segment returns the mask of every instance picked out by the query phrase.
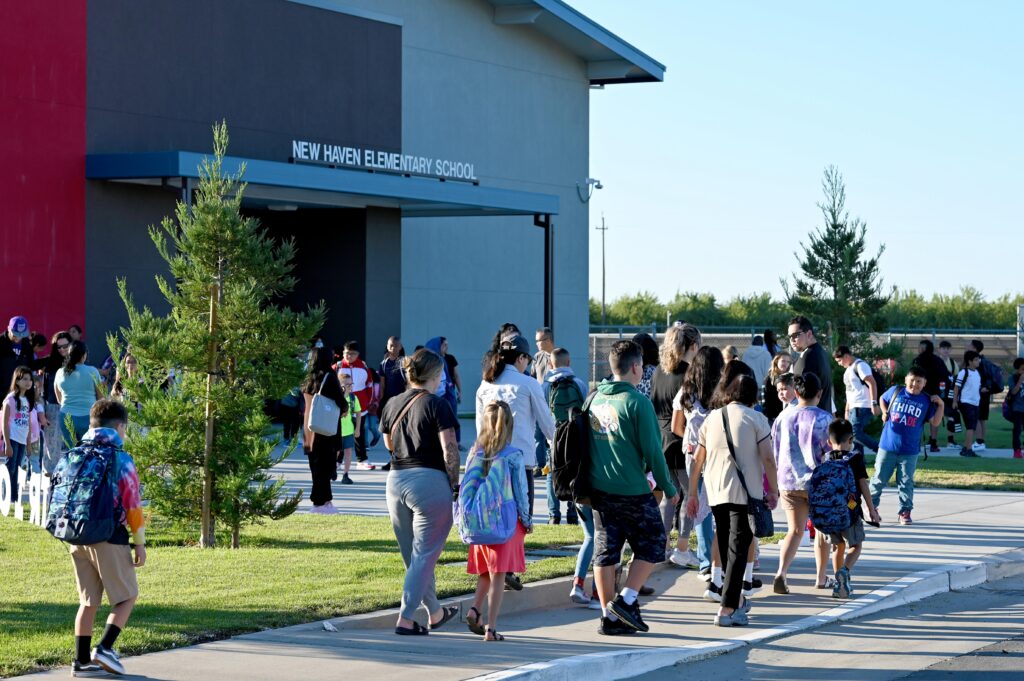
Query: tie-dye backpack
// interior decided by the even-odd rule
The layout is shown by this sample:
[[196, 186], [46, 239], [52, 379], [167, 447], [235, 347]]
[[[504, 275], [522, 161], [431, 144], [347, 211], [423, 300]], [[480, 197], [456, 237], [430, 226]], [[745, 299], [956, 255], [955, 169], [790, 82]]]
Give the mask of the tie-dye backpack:
[[116, 469], [117, 447], [103, 441], [86, 440], [80, 446], [70, 450], [60, 459], [52, 475], [46, 529], [55, 537], [67, 543], [77, 545], [88, 545], [108, 541], [114, 533], [120, 510], [116, 486]]
[[483, 451], [478, 449], [471, 454], [461, 486], [455, 513], [455, 520], [460, 537], [465, 544], [482, 545], [504, 544], [514, 533], [518, 520], [518, 511], [513, 492], [507, 455], [520, 450], [507, 446], [490, 460], [489, 470], [485, 473], [484, 468], [486, 460]]

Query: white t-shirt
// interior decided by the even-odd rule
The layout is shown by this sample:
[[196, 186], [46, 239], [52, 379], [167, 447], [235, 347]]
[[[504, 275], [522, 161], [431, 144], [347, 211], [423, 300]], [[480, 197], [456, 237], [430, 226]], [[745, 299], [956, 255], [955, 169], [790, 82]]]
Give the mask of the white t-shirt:
[[872, 370], [866, 362], [860, 359], [855, 359], [844, 373], [844, 383], [846, 392], [847, 404], [850, 409], [857, 408], [871, 408], [870, 388], [863, 382], [872, 375]]
[[966, 369], [962, 369], [958, 374], [956, 378], [956, 386], [960, 386], [959, 402], [975, 406], [979, 406], [981, 401], [980, 394], [981, 381], [980, 374], [977, 370]]
[[[14, 398], [12, 393], [10, 397], [15, 403], [15, 409], [10, 412], [10, 434], [11, 440], [24, 445], [29, 443], [30, 431], [30, 422], [31, 414], [28, 399], [23, 396], [19, 398]], [[36, 411], [43, 412], [42, 403], [36, 405]]]

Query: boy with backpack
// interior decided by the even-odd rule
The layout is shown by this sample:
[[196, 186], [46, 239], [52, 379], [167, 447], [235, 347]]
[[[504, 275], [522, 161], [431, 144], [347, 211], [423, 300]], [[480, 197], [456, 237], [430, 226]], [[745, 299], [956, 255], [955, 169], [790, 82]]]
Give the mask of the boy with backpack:
[[977, 435], [973, 448], [974, 453], [986, 450], [985, 440], [992, 398], [1004, 389], [1002, 368], [988, 360], [983, 354], [985, 344], [980, 340], [971, 340], [971, 347], [978, 355], [980, 362], [978, 368], [981, 380], [980, 397], [978, 414]]
[[954, 385], [952, 404], [953, 409], [958, 410], [962, 417], [965, 434], [964, 446], [960, 449], [960, 456], [969, 457], [978, 457], [977, 450], [974, 446], [975, 430], [979, 427], [980, 413], [980, 406], [983, 398], [981, 393], [983, 381], [979, 368], [981, 361], [981, 356], [975, 351], [969, 350], [964, 353], [963, 369], [957, 373]]
[[874, 474], [869, 484], [873, 506], [879, 506], [882, 491], [895, 472], [900, 506], [899, 515], [899, 525], [912, 525], [911, 512], [913, 507], [914, 477], [925, 423], [941, 424], [943, 418], [944, 404], [938, 395], [931, 396], [924, 392], [927, 379], [925, 370], [917, 366], [912, 366], [907, 373], [904, 386], [891, 386], [879, 400], [884, 424], [875, 461]]
[[[128, 415], [123, 403], [107, 398], [96, 401], [90, 411], [90, 428], [83, 437], [82, 444], [66, 453], [59, 461], [52, 477], [46, 530], [69, 545], [81, 604], [75, 622], [76, 653], [72, 671], [74, 677], [91, 677], [105, 673], [124, 674], [125, 670], [113, 646], [128, 620], [139, 593], [135, 571], [146, 563], [145, 535], [139, 481], [133, 459], [123, 448]], [[112, 607], [103, 635], [98, 645], [90, 651], [94, 622], [104, 590]], [[135, 543], [129, 544], [129, 530]]]
[[[554, 417], [556, 426], [568, 420], [571, 409], [582, 409], [587, 393], [587, 387], [575, 374], [570, 365], [570, 353], [564, 348], [558, 347], [550, 353], [550, 368], [543, 376], [542, 385], [545, 397]], [[560, 505], [554, 489], [552, 478], [549, 474], [547, 480], [547, 497], [549, 516], [549, 524], [559, 525], [561, 521]], [[578, 523], [578, 515], [574, 502], [567, 502], [566, 517], [567, 523], [573, 525]]]
[[810, 518], [832, 548], [835, 583], [832, 593], [832, 598], [849, 598], [853, 594], [850, 573], [860, 556], [865, 536], [863, 522], [862, 499], [866, 502], [871, 523], [877, 525], [881, 520], [869, 494], [868, 479], [863, 452], [854, 451], [855, 429], [851, 422], [845, 419], [835, 419], [828, 427], [829, 440], [832, 450], [825, 461], [815, 469], [808, 484]]

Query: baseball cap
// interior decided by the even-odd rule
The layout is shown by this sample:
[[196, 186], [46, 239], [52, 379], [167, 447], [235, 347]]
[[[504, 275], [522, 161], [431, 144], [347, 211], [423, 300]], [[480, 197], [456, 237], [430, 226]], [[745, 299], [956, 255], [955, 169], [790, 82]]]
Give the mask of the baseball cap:
[[520, 335], [513, 335], [511, 336], [507, 336], [502, 339], [500, 346], [500, 351], [515, 351], [528, 356], [530, 355], [530, 350], [528, 341]]
[[8, 331], [13, 335], [19, 338], [25, 338], [30, 335], [28, 321], [22, 316], [14, 316], [9, 320], [8, 327]]

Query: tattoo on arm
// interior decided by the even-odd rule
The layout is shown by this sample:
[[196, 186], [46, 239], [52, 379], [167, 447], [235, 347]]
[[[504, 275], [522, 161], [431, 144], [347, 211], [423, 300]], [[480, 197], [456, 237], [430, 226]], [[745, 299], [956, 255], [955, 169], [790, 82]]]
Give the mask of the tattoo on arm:
[[453, 488], [459, 483], [460, 455], [459, 449], [457, 441], [453, 437], [444, 444], [444, 454], [446, 466], [451, 484]]

